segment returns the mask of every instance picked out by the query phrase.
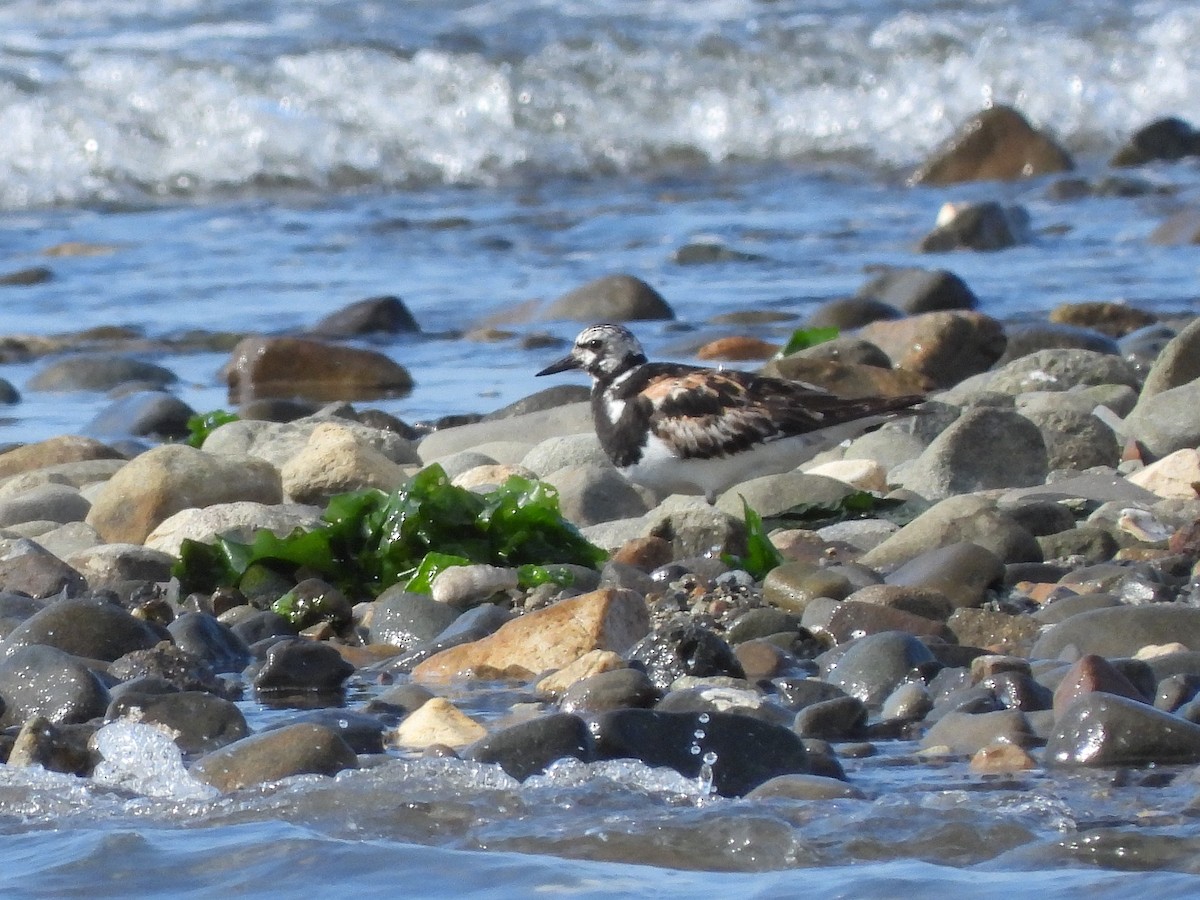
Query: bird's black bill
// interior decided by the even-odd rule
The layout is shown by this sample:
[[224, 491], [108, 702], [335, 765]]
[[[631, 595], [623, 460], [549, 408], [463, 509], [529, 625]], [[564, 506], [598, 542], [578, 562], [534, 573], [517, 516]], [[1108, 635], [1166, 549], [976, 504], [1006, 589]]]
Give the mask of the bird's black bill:
[[535, 377], [559, 373], [568, 370], [578, 368], [578, 362], [572, 355], [568, 355], [552, 363], [537, 373]]

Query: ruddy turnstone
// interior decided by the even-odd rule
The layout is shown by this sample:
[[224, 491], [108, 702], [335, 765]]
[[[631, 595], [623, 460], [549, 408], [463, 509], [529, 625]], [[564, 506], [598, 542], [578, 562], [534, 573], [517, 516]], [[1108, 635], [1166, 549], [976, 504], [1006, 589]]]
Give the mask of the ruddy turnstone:
[[789, 471], [821, 450], [862, 433], [925, 398], [918, 395], [845, 399], [810, 384], [730, 370], [706, 368], [668, 362], [649, 362], [637, 338], [621, 325], [597, 324], [582, 330], [568, 355], [537, 372], [538, 377], [577, 368], [592, 376], [591, 406], [599, 442], [613, 464], [630, 480], [660, 493], [703, 493], [711, 503], [720, 492], [748, 478]]

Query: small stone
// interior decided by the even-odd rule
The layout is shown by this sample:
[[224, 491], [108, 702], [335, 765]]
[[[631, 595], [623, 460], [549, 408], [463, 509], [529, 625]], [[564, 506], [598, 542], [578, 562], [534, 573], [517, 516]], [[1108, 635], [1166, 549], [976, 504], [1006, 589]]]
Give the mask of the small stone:
[[1000, 774], [1027, 770], [1037, 768], [1037, 763], [1024, 748], [1006, 743], [999, 743], [986, 746], [978, 750], [972, 757], [970, 763], [971, 771], [983, 774]]
[[209, 753], [196, 762], [189, 771], [194, 777], [224, 792], [276, 781], [293, 775], [312, 774], [331, 776], [342, 770], [356, 768], [357, 756], [340, 736], [325, 726], [300, 723], [253, 735]]
[[560, 697], [573, 685], [580, 681], [597, 675], [627, 667], [624, 659], [618, 654], [608, 650], [597, 649], [585, 654], [578, 659], [559, 670], [541, 679], [537, 684], [535, 690], [540, 696]]
[[464, 747], [486, 736], [487, 729], [464, 714], [448, 700], [435, 696], [410, 714], [389, 737], [390, 742], [396, 746], [407, 749], [422, 749], [437, 744], [458, 748]]

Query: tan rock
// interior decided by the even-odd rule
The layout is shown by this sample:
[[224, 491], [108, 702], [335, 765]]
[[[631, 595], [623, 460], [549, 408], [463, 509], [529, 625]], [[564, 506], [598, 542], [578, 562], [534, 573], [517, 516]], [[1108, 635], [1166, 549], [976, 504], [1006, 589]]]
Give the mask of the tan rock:
[[559, 602], [510, 621], [493, 634], [478, 641], [445, 650], [420, 663], [411, 673], [415, 681], [434, 681], [462, 677], [506, 677], [527, 678], [547, 670], [564, 668], [590, 651], [600, 649], [622, 653], [649, 631], [649, 614], [643, 597], [630, 590], [605, 588]]
[[749, 337], [733, 336], [718, 339], [703, 345], [697, 350], [696, 357], [701, 360], [712, 361], [734, 361], [739, 362], [769, 359], [779, 349], [779, 345]]
[[845, 459], [826, 462], [805, 470], [805, 474], [823, 475], [850, 485], [861, 490], [885, 493], [888, 489], [886, 469], [877, 461], [866, 459]]
[[337, 733], [325, 726], [308, 723], [299, 723], [252, 735], [201, 757], [189, 770], [194, 777], [224, 792], [302, 774], [317, 774], [331, 776], [342, 770], [357, 767], [356, 754]]
[[279, 473], [268, 463], [258, 459], [216, 456], [184, 445], [162, 445], [141, 454], [116, 473], [96, 494], [86, 521], [108, 542], [142, 543], [153, 530], [170, 516], [183, 509], [244, 500], [275, 504], [283, 501]]
[[251, 543], [257, 530], [268, 529], [279, 537], [286, 537], [299, 527], [309, 531], [322, 523], [322, 509], [316, 506], [297, 504], [268, 505], [250, 501], [215, 504], [202, 509], [190, 508], [174, 514], [158, 525], [143, 541], [146, 547], [177, 556], [184, 539], [212, 543], [217, 535], [232, 536], [235, 540]]
[[423, 749], [435, 744], [440, 744], [455, 748], [466, 746], [486, 736], [487, 729], [463, 713], [445, 698], [436, 697], [427, 701], [402, 721], [389, 736], [388, 741], [396, 746], [407, 749]]
[[536, 481], [537, 475], [529, 469], [521, 465], [496, 463], [476, 466], [460, 474], [452, 479], [452, 483], [456, 486], [472, 490], [479, 488], [488, 488], [501, 485], [510, 477], [514, 475]]
[[379, 352], [307, 339], [254, 336], [238, 342], [222, 371], [222, 376], [229, 386], [231, 398], [240, 403], [263, 397], [300, 397], [317, 400], [359, 400], [402, 395], [412, 390], [412, 378], [406, 369]]
[[1131, 483], [1150, 491], [1160, 497], [1167, 499], [1196, 499], [1198, 493], [1195, 486], [1200, 483], [1200, 449], [1186, 448], [1178, 450], [1130, 475], [1127, 480]]
[[1148, 660], [1176, 653], [1188, 652], [1191, 649], [1178, 641], [1161, 644], [1148, 644], [1138, 649], [1133, 658], [1141, 660]]
[[1049, 137], [1033, 128], [1020, 113], [1008, 106], [998, 105], [984, 110], [964, 123], [952, 138], [911, 176], [911, 182], [940, 185], [979, 180], [1013, 180], [1073, 169], [1073, 163], [1068, 153]]
[[626, 667], [626, 662], [619, 654], [609, 650], [596, 649], [587, 653], [568, 665], [540, 680], [536, 686], [537, 693], [544, 696], [558, 697], [572, 685], [585, 678]]
[[284, 493], [295, 502], [322, 505], [336, 494], [369, 488], [391, 492], [407, 480], [408, 470], [389, 459], [349, 429], [333, 423], [323, 423], [313, 430], [305, 447], [282, 466], [280, 472]]
[[1037, 763], [1027, 751], [1015, 744], [999, 743], [980, 748], [971, 758], [970, 769], [978, 773], [1004, 773], [1036, 768]]
[[869, 365], [846, 363], [794, 354], [771, 362], [762, 368], [763, 374], [803, 381], [817, 385], [839, 396], [850, 399], [872, 396], [899, 396], [926, 392], [933, 384], [930, 380], [915, 371], [902, 369], [888, 369]]
[[36, 470], [57, 464], [99, 459], [118, 459], [122, 457], [118, 451], [99, 441], [81, 436], [67, 435], [20, 446], [0, 454], [0, 478]]

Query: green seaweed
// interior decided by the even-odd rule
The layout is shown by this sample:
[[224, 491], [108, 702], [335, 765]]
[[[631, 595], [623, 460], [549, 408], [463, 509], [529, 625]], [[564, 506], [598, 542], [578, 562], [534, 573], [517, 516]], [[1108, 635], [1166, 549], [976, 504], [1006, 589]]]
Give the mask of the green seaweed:
[[762, 518], [742, 497], [744, 519], [747, 533], [747, 550], [745, 555], [740, 557], [730, 554], [723, 554], [722, 559], [727, 565], [744, 570], [757, 580], [761, 580], [769, 571], [782, 563], [783, 558], [770, 539]]
[[203, 413], [199, 413], [189, 417], [186, 423], [189, 433], [185, 443], [195, 448], [200, 448], [213, 430], [225, 424], [240, 420], [238, 415], [222, 409], [218, 409]]
[[607, 555], [587, 541], [559, 513], [557, 491], [542, 482], [513, 476], [490, 493], [480, 494], [452, 485], [441, 467], [433, 464], [419, 472], [392, 494], [373, 489], [337, 495], [328, 502], [320, 527], [282, 537], [260, 530], [249, 544], [221, 536], [212, 545], [185, 539], [173, 571], [184, 592], [209, 592], [221, 586], [238, 586], [243, 575], [255, 564], [292, 578], [318, 576], [338, 586], [348, 597], [374, 596], [394, 584], [405, 582], [408, 590], [427, 592], [433, 577], [449, 565], [480, 563], [517, 567], [522, 584], [565, 583], [570, 573], [554, 567], [564, 565], [597, 566]]
[[835, 327], [815, 327], [798, 329], [794, 331], [781, 350], [776, 354], [776, 358], [784, 357], [835, 339], [839, 336], [839, 329]]

